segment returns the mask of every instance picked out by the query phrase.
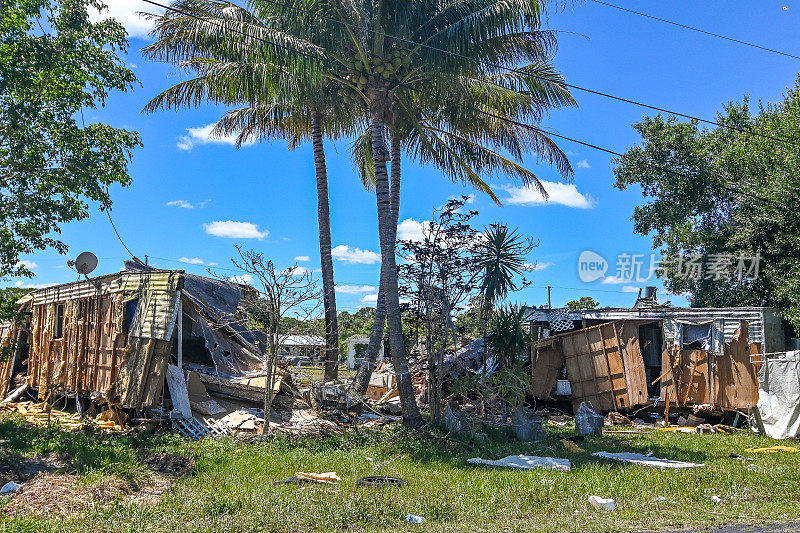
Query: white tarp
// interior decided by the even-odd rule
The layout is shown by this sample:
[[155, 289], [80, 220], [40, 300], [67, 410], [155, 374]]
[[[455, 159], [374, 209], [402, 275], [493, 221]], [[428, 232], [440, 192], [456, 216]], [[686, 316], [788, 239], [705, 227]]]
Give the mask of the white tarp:
[[795, 438], [800, 435], [800, 351], [792, 351], [765, 357], [758, 375], [759, 385], [759, 398], [757, 404], [766, 434], [770, 437], [777, 439]]
[[613, 453], [602, 451], [591, 454], [597, 457], [646, 466], [662, 468], [678, 469], [702, 467], [704, 464], [693, 463], [660, 458], [650, 456], [636, 453]]
[[566, 471], [570, 471], [571, 467], [571, 462], [567, 459], [519, 455], [511, 455], [502, 459], [496, 460], [490, 460], [479, 458], [472, 458], [467, 461], [470, 464], [478, 464], [492, 466], [513, 468], [523, 470], [542, 468]]

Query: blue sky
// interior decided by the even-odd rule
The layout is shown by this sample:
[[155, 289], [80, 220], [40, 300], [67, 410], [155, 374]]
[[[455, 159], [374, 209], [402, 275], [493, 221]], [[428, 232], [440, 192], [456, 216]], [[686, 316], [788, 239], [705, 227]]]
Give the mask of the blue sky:
[[[139, 131], [145, 146], [136, 150], [130, 170], [132, 185], [112, 189], [114, 219], [129, 248], [142, 259], [147, 254], [154, 265], [202, 274], [210, 266], [228, 274], [235, 243], [261, 251], [281, 265], [297, 264], [312, 270], [319, 268], [314, 171], [310, 146], [304, 145], [291, 152], [283, 142], [261, 143], [237, 150], [227, 142], [208, 139], [207, 132], [225, 109], [212, 107], [144, 115], [141, 110], [154, 95], [182, 79], [183, 73], [169, 65], [149, 63], [138, 52], [146, 43], [147, 24], [133, 14], [150, 8], [139, 0], [105, 0], [133, 35], [127, 60], [143, 85], [130, 92], [112, 94], [106, 108], [87, 114], [87, 118]], [[571, 83], [711, 119], [723, 103], [749, 94], [752, 100], [777, 101], [800, 72], [800, 61], [674, 27], [587, 1], [571, 10], [550, 14], [547, 26], [562, 32], [555, 63]], [[531, 275], [532, 284], [513, 299], [533, 306], [547, 302], [546, 285], [552, 285], [554, 306], [581, 296], [591, 295], [603, 305], [630, 306], [635, 299], [634, 291], [647, 283], [584, 283], [578, 278], [577, 259], [582, 250], [593, 250], [609, 260], [611, 276], [619, 253], [651, 254], [650, 238], [633, 234], [630, 218], [634, 207], [643, 201], [639, 191], [613, 189], [611, 156], [562, 140], [576, 170], [573, 184], [562, 184], [556, 171], [530, 160], [525, 163], [548, 183], [552, 201], [543, 204], [536, 195], [497, 177], [490, 181], [498, 187], [505, 207], [497, 207], [487, 198], [477, 195], [470, 207], [480, 211], [479, 224], [502, 221], [541, 241], [530, 257], [540, 268]], [[373, 299], [379, 271], [375, 196], [363, 190], [350, 164], [347, 142], [327, 143], [333, 239], [339, 310], [355, 311]], [[800, 55], [800, 1], [674, 0], [669, 2], [616, 0], [619, 5]], [[575, 91], [579, 108], [554, 111], [543, 124], [554, 131], [621, 152], [639, 141], [630, 125], [650, 113], [646, 109]], [[445, 180], [433, 169], [405, 163], [401, 212], [401, 235], [412, 236], [434, 208], [453, 195], [469, 194], [473, 191]], [[105, 215], [93, 207], [90, 219], [65, 225], [61, 237], [70, 247], [69, 258], [89, 249], [101, 258], [96, 274], [118, 271], [127, 255]], [[49, 250], [25, 258], [37, 273], [33, 280], [10, 280], [9, 284], [23, 285], [60, 283], [75, 280], [76, 274], [65, 267], [67, 258]], [[686, 304], [684, 297], [670, 296], [674, 304]]]

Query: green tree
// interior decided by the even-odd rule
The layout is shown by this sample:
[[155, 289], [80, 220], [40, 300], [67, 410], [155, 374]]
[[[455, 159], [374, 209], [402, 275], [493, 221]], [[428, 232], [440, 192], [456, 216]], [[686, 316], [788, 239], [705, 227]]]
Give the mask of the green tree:
[[571, 310], [578, 310], [595, 309], [599, 307], [599, 303], [591, 297], [586, 296], [581, 298], [578, 300], [574, 300], [567, 302], [567, 308]]
[[[795, 84], [778, 104], [760, 104], [756, 113], [752, 114], [747, 99], [740, 103], [728, 103], [720, 113], [718, 120], [724, 127], [703, 130], [695, 123], [684, 123], [673, 117], [651, 116], [633, 126], [643, 138], [642, 143], [626, 152], [616, 163], [616, 186], [623, 189], [633, 185], [639, 185], [646, 202], [634, 210], [633, 219], [635, 232], [652, 236], [654, 248], [659, 249], [663, 258], [661, 275], [669, 292], [688, 295], [693, 306], [775, 306], [781, 308], [796, 327], [800, 327], [800, 222], [795, 215], [800, 207], [800, 150], [796, 147], [800, 134], [800, 84]], [[743, 134], [726, 126], [754, 131], [757, 135]], [[687, 266], [690, 260], [702, 266], [702, 271]], [[757, 262], [750, 258], [761, 256]]]
[[7, 320], [15, 320], [19, 315], [18, 300], [34, 289], [28, 289], [12, 287], [9, 287], [4, 289], [0, 289], [0, 321]]
[[[347, 3], [336, 0], [307, 0], [282, 3], [251, 0], [252, 14], [223, 1], [180, 0], [173, 5], [195, 16], [191, 23], [160, 34], [160, 39], [172, 47], [161, 59], [182, 61], [199, 46], [212, 45], [218, 55], [212, 60], [184, 63], [188, 67], [215, 70], [235, 81], [221, 89], [213, 84], [187, 89], [187, 97], [198, 102], [210, 96], [237, 97], [242, 91], [250, 93], [248, 103], [257, 104], [264, 94], [277, 94], [282, 104], [294, 100], [294, 93], [315, 90], [325, 93], [333, 82], [343, 103], [358, 111], [370, 127], [360, 146], [371, 155], [378, 211], [382, 259], [381, 287], [385, 294], [394, 367], [398, 373], [405, 423], [414, 426], [421, 423], [412, 388], [403, 344], [394, 249], [396, 217], [392, 204], [386, 161], [390, 158], [386, 140], [402, 116], [413, 117], [418, 110], [437, 110], [414, 118], [438, 129], [438, 139], [447, 138], [453, 149], [428, 136], [419, 142], [418, 154], [426, 154], [465, 178], [481, 180], [475, 169], [462, 167], [460, 155], [470, 155], [478, 172], [502, 169], [507, 173], [527, 176], [527, 182], [538, 183], [533, 174], [498, 152], [482, 150], [482, 143], [487, 140], [517, 156], [519, 152], [535, 149], [536, 153], [568, 173], [570, 168], [561, 150], [539, 130], [525, 129], [525, 135], [511, 136], [509, 124], [485, 114], [492, 96], [502, 103], [498, 115], [519, 120], [540, 120], [543, 107], [540, 102], [558, 99], [573, 103], [563, 85], [541, 83], [537, 73], [558, 77], [542, 56], [542, 34], [531, 30], [539, 27], [541, 12], [539, 3], [526, 0], [505, 1], [453, 3], [418, 2], [408, 3], [361, 2]], [[496, 69], [471, 61], [470, 57], [508, 63], [524, 63], [530, 74], [499, 74]], [[458, 53], [452, 56], [414, 43], [421, 43]], [[410, 110], [405, 115], [397, 110], [404, 101]], [[389, 34], [409, 38], [412, 43], [390, 38]], [[237, 74], [243, 69], [252, 73], [244, 77]]]
[[[224, 1], [184, 0], [173, 3], [178, 11], [169, 11], [155, 19], [156, 42], [145, 48], [145, 54], [151, 58], [190, 67], [197, 75], [170, 88], [155, 97], [145, 108], [149, 113], [159, 109], [197, 106], [209, 103], [240, 107], [227, 112], [213, 130], [216, 135], [238, 135], [237, 147], [250, 140], [287, 139], [291, 148], [309, 139], [313, 148], [318, 206], [318, 237], [320, 249], [326, 343], [325, 380], [336, 380], [339, 358], [339, 331], [335, 292], [327, 169], [324, 146], [324, 136], [336, 138], [353, 130], [354, 114], [342, 105], [338, 98], [331, 98], [335, 86], [328, 80], [322, 80], [313, 74], [312, 64], [286, 55], [285, 50], [266, 44], [267, 38], [279, 43], [290, 41], [301, 53], [314, 48], [299, 42], [257, 15], [259, 2], [251, 2], [254, 12]], [[286, 65], [305, 73], [307, 77], [290, 75], [291, 70], [283, 70]]]
[[3, 0], [0, 15], [0, 222], [0, 276], [33, 276], [20, 262], [21, 255], [51, 247], [65, 254], [68, 245], [54, 237], [63, 223], [89, 216], [89, 201], [98, 202], [102, 209], [111, 209], [108, 187], [113, 184], [128, 185], [127, 167], [133, 149], [141, 144], [138, 134], [99, 123], [84, 124], [83, 111], [103, 106], [111, 90], [128, 91], [137, 80], [118, 55], [127, 49], [126, 32], [120, 24], [112, 20], [90, 23], [87, 8], [105, 8], [99, 0]]

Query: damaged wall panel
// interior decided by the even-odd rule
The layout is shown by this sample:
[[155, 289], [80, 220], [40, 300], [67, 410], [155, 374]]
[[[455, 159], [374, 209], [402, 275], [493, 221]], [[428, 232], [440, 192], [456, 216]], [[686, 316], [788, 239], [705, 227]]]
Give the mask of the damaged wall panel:
[[575, 402], [590, 401], [596, 409], [603, 411], [623, 409], [643, 403], [647, 400], [647, 383], [643, 361], [638, 342], [638, 321], [614, 321], [551, 337], [534, 344], [535, 351], [541, 348], [548, 359], [543, 359], [541, 365], [534, 364], [534, 373], [539, 367], [544, 371], [539, 375], [534, 374], [534, 381], [540, 380], [539, 391], [550, 384], [551, 367], [557, 363], [558, 356], [545, 350], [558, 351], [563, 357]]
[[552, 392], [555, 386], [558, 374], [564, 364], [564, 360], [561, 349], [559, 338], [550, 338], [531, 345], [531, 355], [532, 373], [531, 392], [534, 396], [545, 399], [550, 398]]

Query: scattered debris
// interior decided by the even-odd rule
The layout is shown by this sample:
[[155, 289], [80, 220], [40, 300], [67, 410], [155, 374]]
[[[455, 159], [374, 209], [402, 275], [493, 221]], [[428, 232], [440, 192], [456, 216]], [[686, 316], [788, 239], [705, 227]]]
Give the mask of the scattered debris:
[[524, 406], [519, 406], [514, 409], [512, 417], [512, 423], [515, 434], [519, 440], [530, 442], [537, 442], [543, 440], [546, 435], [546, 433], [542, 426], [543, 419], [539, 416], [535, 414], [528, 408]]
[[295, 472], [294, 476], [295, 478], [308, 480], [319, 483], [326, 484], [337, 484], [341, 482], [341, 478], [335, 472], [317, 473]]
[[733, 453], [729, 454], [730, 458], [742, 461], [755, 461], [755, 459], [746, 457], [739, 454]]
[[584, 452], [584, 449], [577, 445], [574, 441], [565, 439], [561, 439], [560, 441], [564, 446], [568, 450], [572, 452], [579, 453]]
[[13, 481], [9, 481], [0, 488], [0, 493], [4, 494], [7, 493], [17, 491], [20, 487], [21, 489], [22, 485]]
[[629, 426], [633, 424], [631, 420], [619, 412], [617, 411], [612, 411], [607, 414], [606, 420], [609, 425], [625, 425]]
[[592, 454], [593, 456], [617, 461], [652, 467], [678, 469], [703, 467], [703, 464], [679, 461], [654, 457], [647, 455], [626, 452], [618, 453], [612, 453], [604, 451], [600, 451]]
[[713, 409], [713, 405], [706, 403], [701, 403], [703, 404], [698, 404], [694, 405], [692, 409], [694, 414], [696, 415], [702, 413], [709, 413], [714, 410]]
[[402, 478], [383, 476], [368, 476], [357, 479], [357, 486], [393, 486], [397, 487], [406, 485], [408, 481]]
[[599, 496], [591, 495], [588, 499], [591, 505], [597, 509], [600, 509], [610, 511], [616, 511], [616, 503], [614, 499], [608, 498], [603, 498]]
[[576, 431], [580, 434], [585, 436], [596, 435], [601, 435], [603, 426], [605, 421], [604, 417], [597, 413], [590, 402], [581, 402], [575, 418]]
[[716, 495], [712, 495], [710, 499], [711, 499], [712, 502], [717, 504], [722, 503], [723, 499]]
[[423, 517], [418, 515], [410, 514], [409, 514], [404, 517], [407, 522], [414, 524], [421, 524], [425, 523], [426, 519]]
[[66, 430], [76, 430], [81, 429], [87, 425], [92, 425], [104, 430], [122, 430], [120, 416], [113, 417], [114, 412], [110, 410], [102, 412], [94, 419], [82, 419], [79, 414], [54, 409], [46, 402], [36, 403], [32, 401], [18, 402], [10, 402], [2, 405], [1, 409], [17, 413], [25, 417], [26, 421], [35, 425], [44, 426], [57, 422]]
[[174, 414], [179, 416], [171, 416], [173, 430], [175, 430], [185, 437], [197, 440], [201, 439], [210, 433], [209, 428], [200, 420], [194, 417], [184, 418], [178, 411], [174, 411]]
[[90, 510], [99, 504], [110, 502], [125, 494], [129, 494], [132, 488], [127, 482], [116, 476], [110, 476], [106, 478], [99, 484], [87, 484], [81, 481], [76, 474], [60, 474], [40, 473], [21, 487], [6, 505], [3, 510], [7, 516], [14, 516], [19, 513], [23, 513], [38, 516], [68, 516]]
[[459, 433], [463, 431], [469, 431], [472, 426], [472, 421], [468, 415], [454, 402], [449, 402], [445, 410], [444, 417], [445, 425], [448, 432], [455, 433]]
[[510, 455], [502, 459], [496, 460], [490, 460], [479, 458], [470, 458], [467, 462], [474, 465], [484, 465], [500, 467], [505, 467], [523, 470], [536, 469], [541, 468], [567, 471], [571, 471], [571, 462], [567, 459], [520, 455]]
[[783, 452], [794, 453], [800, 452], [800, 448], [786, 446], [780, 445], [775, 446], [762, 448], [749, 448], [745, 449], [746, 452], [757, 453], [775, 453], [783, 451]]
[[205, 386], [197, 373], [190, 370], [187, 374], [186, 385], [191, 409], [202, 415], [211, 416], [224, 413], [225, 409], [223, 408], [209, 395]]

